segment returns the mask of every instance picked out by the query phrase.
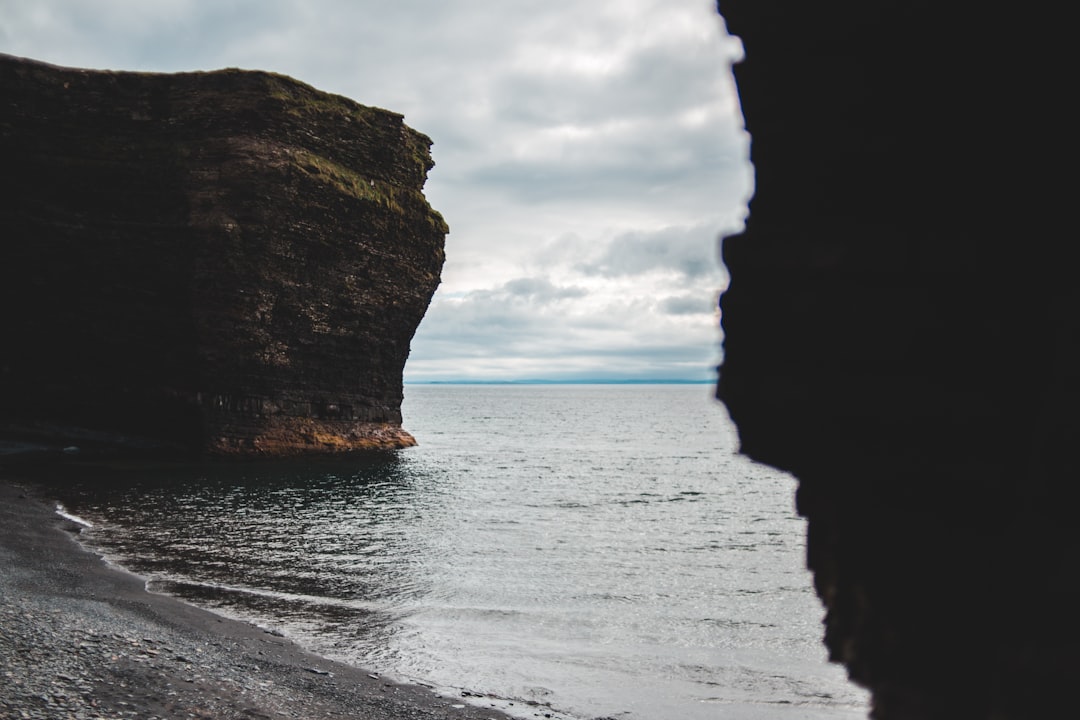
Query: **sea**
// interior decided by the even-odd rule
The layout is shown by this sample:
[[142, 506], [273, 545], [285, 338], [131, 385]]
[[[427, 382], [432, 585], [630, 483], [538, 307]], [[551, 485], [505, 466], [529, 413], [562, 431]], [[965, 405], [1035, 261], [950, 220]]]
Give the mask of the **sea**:
[[113, 562], [146, 577], [148, 587], [284, 635], [326, 656], [518, 716], [581, 720], [850, 719], [867, 717], [868, 694], [848, 681], [842, 667], [828, 663], [822, 641], [822, 609], [805, 566], [805, 521], [794, 512], [794, 478], [739, 455], [736, 431], [708, 385], [440, 385], [406, 384], [403, 414], [417, 448], [319, 460], [113, 467], [57, 489], [61, 511], [87, 521], [81, 541]]

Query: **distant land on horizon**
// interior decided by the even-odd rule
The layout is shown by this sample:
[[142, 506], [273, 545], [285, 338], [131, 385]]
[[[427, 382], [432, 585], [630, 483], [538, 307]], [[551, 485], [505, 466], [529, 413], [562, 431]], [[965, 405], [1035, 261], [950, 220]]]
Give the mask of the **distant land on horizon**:
[[667, 384], [696, 385], [715, 384], [716, 379], [599, 379], [561, 379], [557, 380], [541, 379], [495, 380], [471, 379], [445, 380], [406, 380], [403, 384], [410, 385], [658, 385]]

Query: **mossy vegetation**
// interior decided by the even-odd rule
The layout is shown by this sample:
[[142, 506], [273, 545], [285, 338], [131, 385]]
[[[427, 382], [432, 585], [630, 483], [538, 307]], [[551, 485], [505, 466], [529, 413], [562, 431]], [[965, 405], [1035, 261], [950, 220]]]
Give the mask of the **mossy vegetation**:
[[273, 73], [263, 73], [268, 95], [284, 104], [285, 113], [297, 119], [308, 120], [317, 116], [344, 117], [355, 123], [374, 128], [380, 125], [386, 127], [388, 122], [403, 129], [402, 137], [406, 146], [406, 157], [414, 163], [417, 177], [423, 178], [434, 165], [429, 152], [430, 139], [419, 133], [404, 126], [402, 115], [384, 109], [362, 105], [344, 96], [323, 92], [287, 76]]
[[[404, 214], [406, 206], [423, 207], [427, 204], [421, 192], [415, 189], [401, 187], [393, 183], [365, 176], [354, 170], [323, 156], [301, 149], [293, 149], [292, 153], [295, 166], [308, 177], [332, 187], [346, 195], [373, 203], [388, 211]], [[442, 215], [433, 209], [427, 208], [426, 219], [433, 230], [445, 234], [449, 232], [449, 228]]]
[[445, 235], [449, 233], [449, 227], [442, 215], [439, 212], [432, 209], [427, 216], [427, 220], [433, 229], [442, 234]]
[[378, 108], [362, 105], [344, 96], [323, 92], [287, 76], [274, 73], [261, 73], [266, 81], [268, 96], [288, 104], [285, 110], [288, 114], [300, 117], [314, 113], [342, 116], [346, 116], [355, 121], [371, 123], [379, 116], [391, 116], [401, 119], [400, 115]]
[[413, 193], [390, 183], [363, 176], [359, 173], [327, 158], [302, 149], [294, 149], [293, 153], [296, 165], [301, 171], [311, 178], [329, 185], [347, 195], [374, 203], [388, 210], [399, 213], [403, 212], [401, 202], [405, 200], [404, 196]]

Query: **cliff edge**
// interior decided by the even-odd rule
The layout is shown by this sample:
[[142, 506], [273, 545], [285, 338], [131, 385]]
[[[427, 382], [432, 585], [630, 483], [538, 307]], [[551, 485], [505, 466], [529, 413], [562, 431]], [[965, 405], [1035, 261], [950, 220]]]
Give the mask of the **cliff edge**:
[[78, 70], [0, 55], [0, 307], [4, 337], [0, 350], [0, 424], [10, 433], [131, 447], [165, 447], [213, 454], [272, 455], [404, 446], [415, 442], [401, 427], [402, 374], [411, 339], [440, 280], [447, 226], [421, 193], [431, 163], [428, 138], [404, 125], [402, 116], [322, 92], [282, 75], [234, 70], [165, 74]]

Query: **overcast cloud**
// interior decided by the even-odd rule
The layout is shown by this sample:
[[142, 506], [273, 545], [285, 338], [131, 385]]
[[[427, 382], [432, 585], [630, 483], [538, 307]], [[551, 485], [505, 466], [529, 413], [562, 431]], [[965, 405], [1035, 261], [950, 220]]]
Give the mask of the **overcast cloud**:
[[725, 281], [716, 250], [719, 235], [740, 228], [752, 185], [748, 148], [729, 67], [742, 53], [738, 40], [727, 36], [712, 0], [97, 0], [4, 0], [0, 5], [0, 51], [62, 65], [152, 71], [207, 70], [232, 67], [278, 71], [330, 92], [405, 114], [407, 124], [431, 136], [436, 164], [424, 192], [451, 225], [443, 283], [413, 343], [405, 380], [636, 379], [710, 379], [720, 356], [716, 298]]

